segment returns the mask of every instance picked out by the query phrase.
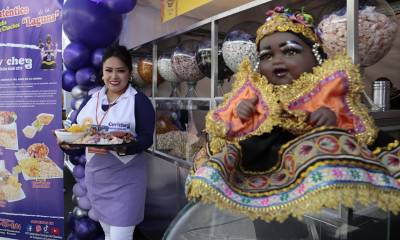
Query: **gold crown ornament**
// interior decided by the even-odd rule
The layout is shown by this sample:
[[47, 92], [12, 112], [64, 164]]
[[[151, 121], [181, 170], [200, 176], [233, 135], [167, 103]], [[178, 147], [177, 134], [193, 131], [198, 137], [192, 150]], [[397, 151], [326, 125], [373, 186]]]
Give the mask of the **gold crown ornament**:
[[263, 25], [258, 28], [257, 32], [256, 43], [257, 49], [259, 48], [259, 44], [262, 38], [266, 37], [265, 36], [275, 32], [285, 32], [290, 31], [302, 35], [308, 39], [315, 43], [321, 43], [321, 41], [317, 34], [313, 30], [313, 17], [309, 14], [305, 13], [304, 11], [298, 12], [293, 13], [289, 8], [285, 8], [281, 6], [277, 6], [272, 10], [267, 11], [266, 16], [267, 16], [266, 21]]

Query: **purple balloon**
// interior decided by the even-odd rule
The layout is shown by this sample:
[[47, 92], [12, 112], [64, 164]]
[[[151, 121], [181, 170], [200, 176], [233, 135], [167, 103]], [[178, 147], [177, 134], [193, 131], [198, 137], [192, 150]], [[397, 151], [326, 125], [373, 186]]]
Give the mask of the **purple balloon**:
[[74, 195], [76, 195], [78, 197], [84, 197], [86, 195], [87, 191], [81, 187], [79, 183], [75, 183], [72, 190]]
[[85, 174], [85, 168], [81, 165], [78, 165], [74, 166], [73, 172], [73, 176], [77, 179], [81, 179], [84, 178]]
[[105, 240], [105, 237], [103, 232], [102, 234], [101, 234], [97, 236], [96, 236], [94, 240]]
[[63, 72], [62, 77], [62, 88], [66, 91], [70, 92], [72, 89], [72, 88], [76, 86], [77, 84], [75, 76], [75, 72], [74, 72], [70, 70], [67, 70]]
[[79, 197], [78, 202], [78, 206], [82, 209], [86, 210], [90, 210], [92, 206], [91, 207], [91, 203], [89, 199], [87, 198], [89, 197], [84, 196], [83, 197]]
[[76, 73], [75, 77], [77, 82], [80, 87], [84, 89], [93, 88], [97, 83], [97, 70], [92, 67], [84, 67], [86, 68], [79, 69]]
[[67, 216], [67, 222], [68, 226], [70, 229], [74, 229], [75, 225], [75, 217], [72, 212], [69, 212]]
[[72, 232], [68, 235], [67, 240], [80, 240], [80, 238], [79, 238]]
[[91, 208], [88, 213], [89, 219], [90, 217], [93, 221], [97, 221], [98, 222], [99, 221], [98, 217], [95, 213], [93, 209], [94, 208]]
[[78, 165], [79, 163], [79, 161], [80, 155], [69, 155], [69, 161], [74, 165]]
[[100, 68], [102, 64], [103, 57], [105, 50], [104, 48], [98, 48], [100, 49], [96, 49], [93, 53], [91, 58], [91, 62], [96, 68]]
[[84, 179], [81, 179], [79, 182], [80, 186], [83, 190], [87, 191], [87, 189]]
[[124, 14], [130, 12], [134, 8], [136, 4], [136, 0], [105, 0], [103, 1], [111, 10], [120, 14]]
[[78, 220], [75, 225], [74, 231], [76, 236], [80, 238], [81, 239], [93, 239], [93, 238], [97, 233], [98, 227], [98, 223], [94, 221], [87, 217], [86, 217]]
[[86, 156], [85, 155], [81, 155], [79, 159], [79, 163], [82, 165], [85, 165], [86, 163]]
[[108, 46], [118, 38], [122, 28], [122, 16], [116, 12], [112, 11], [109, 7], [102, 3], [98, 4], [92, 1], [84, 0], [68, 0], [63, 7], [62, 18], [63, 29], [68, 38], [73, 42], [80, 42], [84, 44], [89, 48], [94, 49]]
[[90, 50], [84, 45], [80, 43], [75, 42], [71, 42], [73, 43], [68, 44], [64, 50], [63, 55], [63, 60], [66, 67], [73, 70], [77, 70], [89, 64], [90, 64]]

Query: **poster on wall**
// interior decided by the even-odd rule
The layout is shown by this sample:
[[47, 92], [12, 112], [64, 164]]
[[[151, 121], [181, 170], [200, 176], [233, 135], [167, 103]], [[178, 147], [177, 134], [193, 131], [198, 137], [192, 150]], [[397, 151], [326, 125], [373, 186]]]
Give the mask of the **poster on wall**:
[[63, 217], [64, 213], [63, 190], [63, 155], [58, 147], [52, 132], [55, 128], [61, 128], [62, 117], [61, 74], [62, 69], [61, 52], [61, 13], [62, 5], [60, 0], [43, 0], [39, 1], [25, 0], [0, 0], [0, 7], [0, 239], [63, 239], [64, 224]]

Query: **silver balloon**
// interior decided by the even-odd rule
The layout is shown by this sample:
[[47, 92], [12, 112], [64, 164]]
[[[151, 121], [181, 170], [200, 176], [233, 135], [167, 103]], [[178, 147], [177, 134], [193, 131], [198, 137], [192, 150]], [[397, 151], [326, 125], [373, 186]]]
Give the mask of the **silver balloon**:
[[79, 204], [78, 203], [78, 198], [80, 197], [77, 197], [74, 193], [72, 196], [72, 203], [75, 205]]
[[88, 211], [82, 209], [77, 206], [73, 209], [73, 215], [78, 219], [88, 216]]
[[71, 93], [72, 97], [76, 99], [80, 99], [86, 97], [88, 95], [87, 91], [83, 90], [80, 86], [76, 85], [78, 86], [73, 87], [71, 91]]
[[78, 99], [75, 101], [75, 110], [78, 110], [82, 103], [83, 103], [84, 99], [82, 98]]

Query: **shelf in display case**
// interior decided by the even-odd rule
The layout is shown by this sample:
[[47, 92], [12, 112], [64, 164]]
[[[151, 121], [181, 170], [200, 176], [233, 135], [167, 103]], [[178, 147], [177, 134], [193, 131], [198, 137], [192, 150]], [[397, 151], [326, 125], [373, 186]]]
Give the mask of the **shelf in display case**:
[[193, 110], [208, 111], [210, 108], [210, 104], [211, 98], [167, 98], [161, 97], [163, 98], [155, 98], [155, 101], [157, 110], [165, 110], [169, 111], [176, 110]]
[[190, 169], [193, 167], [193, 163], [189, 161], [186, 161], [180, 158], [175, 157], [171, 155], [170, 155], [158, 150], [154, 150], [154, 155], [161, 158], [166, 160], [177, 165], [179, 165], [179, 167], [184, 167], [182, 168]]

